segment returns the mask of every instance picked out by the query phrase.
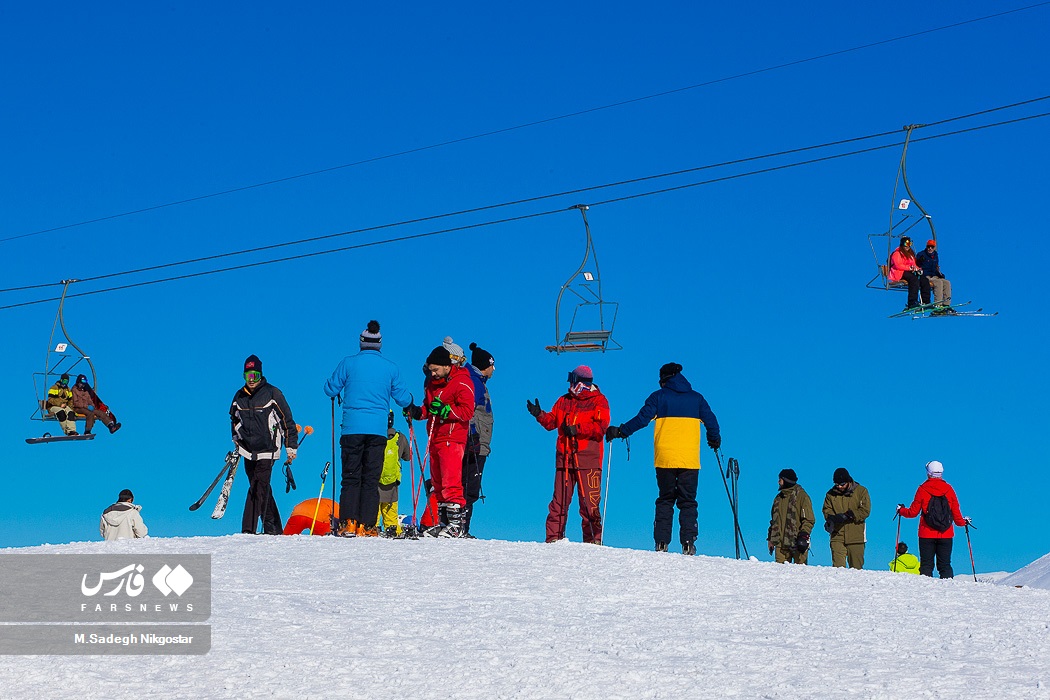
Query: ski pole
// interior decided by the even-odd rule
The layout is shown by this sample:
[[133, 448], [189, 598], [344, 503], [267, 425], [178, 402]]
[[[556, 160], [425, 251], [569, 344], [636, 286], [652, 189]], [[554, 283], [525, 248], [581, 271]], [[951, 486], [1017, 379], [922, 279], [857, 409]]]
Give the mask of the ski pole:
[[[330, 461], [326, 463], [321, 476], [321, 484], [314, 515], [312, 519], [309, 535], [312, 537], [316, 523], [320, 505], [322, 498], [327, 474], [332, 463]], [[333, 508], [332, 512], [334, 513], [334, 500], [333, 503]]]
[[899, 557], [900, 530], [901, 522], [901, 518], [899, 508], [904, 506], [904, 504], [898, 504], [898, 509], [894, 517], [897, 521], [895, 544], [895, 556], [893, 562], [892, 571], [897, 572], [897, 564]]
[[739, 467], [738, 462], [735, 458], [730, 457], [727, 461], [726, 470], [730, 480], [732, 497], [732, 506], [734, 517], [734, 529], [735, 551], [736, 558], [740, 559], [740, 545], [743, 539], [739, 536], [740, 532], [738, 515], [739, 509], [738, 492]]
[[305, 442], [306, 438], [314, 432], [313, 426], [300, 426], [298, 423], [296, 426], [298, 432], [300, 432], [303, 434], [303, 438], [298, 443], [300, 447]]
[[604, 546], [605, 538], [605, 531], [609, 492], [609, 488], [611, 479], [612, 450], [612, 446], [610, 443], [606, 473], [606, 481], [604, 502], [602, 516], [602, 527], [603, 531], [602, 538], [602, 543]]
[[735, 537], [739, 537], [742, 546], [744, 550], [745, 557], [750, 558], [744, 540], [737, 516], [736, 511], [726, 478], [722, 463], [720, 450], [714, 450], [716, 458], [731, 508], [734, 518], [734, 533]]
[[970, 527], [972, 527], [972, 522], [971, 524], [968, 520], [965, 524], [965, 529], [969, 552], [974, 580], [976, 582], [978, 581], [976, 573], [971, 541], [969, 531]]
[[[334, 464], [336, 460], [336, 443], [335, 420], [335, 410], [337, 397], [331, 397], [331, 459], [330, 464]], [[333, 475], [332, 490], [332, 499], [333, 505], [330, 517], [330, 534], [335, 534], [338, 523], [335, 513], [336, 495], [336, 480]]]

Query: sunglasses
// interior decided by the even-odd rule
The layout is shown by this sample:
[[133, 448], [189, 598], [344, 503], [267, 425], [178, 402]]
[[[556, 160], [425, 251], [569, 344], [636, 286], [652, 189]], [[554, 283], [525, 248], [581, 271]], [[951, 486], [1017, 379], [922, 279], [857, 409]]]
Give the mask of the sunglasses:
[[261, 372], [255, 371], [249, 371], [244, 373], [244, 377], [246, 381], [250, 381], [257, 382], [261, 381], [262, 377]]

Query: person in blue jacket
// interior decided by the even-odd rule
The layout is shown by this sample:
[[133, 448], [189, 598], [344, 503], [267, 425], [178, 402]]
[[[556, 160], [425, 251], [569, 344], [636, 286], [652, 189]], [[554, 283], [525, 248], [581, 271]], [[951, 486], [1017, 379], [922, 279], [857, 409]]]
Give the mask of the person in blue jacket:
[[628, 437], [655, 420], [654, 435], [654, 457], [659, 494], [655, 503], [654, 538], [657, 551], [666, 551], [671, 538], [674, 509], [676, 502], [679, 510], [679, 528], [683, 554], [694, 555], [696, 550], [698, 504], [696, 498], [700, 460], [700, 425], [705, 425], [708, 445], [713, 450], [720, 448], [721, 440], [717, 419], [704, 397], [694, 390], [681, 372], [683, 368], [679, 363], [668, 363], [660, 368], [659, 379], [660, 389], [649, 396], [636, 416], [620, 426], [609, 426], [605, 440]]
[[944, 276], [939, 266], [939, 257], [936, 247], [936, 241], [932, 239], [927, 241], [925, 249], [916, 256], [916, 262], [923, 272], [923, 276], [927, 278], [933, 291], [935, 308], [933, 313], [938, 315], [957, 313], [951, 308], [952, 298], [952, 290], [950, 281]]
[[375, 536], [379, 507], [378, 485], [382, 473], [391, 400], [403, 409], [414, 402], [396, 364], [381, 355], [382, 339], [379, 322], [371, 320], [360, 336], [360, 353], [344, 358], [324, 385], [324, 393], [331, 398], [341, 397], [342, 417], [340, 442], [342, 469], [341, 489], [339, 499], [340, 521], [335, 534], [342, 536]]

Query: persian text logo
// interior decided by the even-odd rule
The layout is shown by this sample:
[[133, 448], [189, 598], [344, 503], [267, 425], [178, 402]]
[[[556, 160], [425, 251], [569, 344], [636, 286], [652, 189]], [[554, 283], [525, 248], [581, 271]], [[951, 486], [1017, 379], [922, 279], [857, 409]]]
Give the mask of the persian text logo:
[[87, 586], [88, 574], [84, 574], [82, 579], [81, 590], [85, 596], [95, 596], [107, 582], [118, 581], [115, 587], [102, 595], [107, 596], [116, 596], [124, 587], [128, 596], [135, 597], [142, 593], [145, 583], [142, 573], [144, 566], [137, 564], [131, 564], [113, 572], [103, 572], [98, 575], [98, 584], [92, 587]]
[[[93, 596], [101, 592], [106, 585], [115, 581], [115, 585], [102, 595], [107, 596], [115, 596], [124, 590], [129, 597], [136, 597], [141, 594], [145, 586], [144, 567], [140, 564], [131, 564], [115, 571], [98, 573], [97, 584], [88, 586], [88, 574], [83, 574], [81, 590], [85, 596]], [[173, 569], [165, 563], [152, 578], [153, 585], [166, 597], [172, 593], [180, 597], [192, 586], [194, 580], [191, 574], [180, 564]]]
[[180, 597], [192, 585], [194, 580], [190, 573], [180, 564], [173, 570], [166, 564], [153, 576], [152, 581], [153, 585], [166, 597], [173, 592]]

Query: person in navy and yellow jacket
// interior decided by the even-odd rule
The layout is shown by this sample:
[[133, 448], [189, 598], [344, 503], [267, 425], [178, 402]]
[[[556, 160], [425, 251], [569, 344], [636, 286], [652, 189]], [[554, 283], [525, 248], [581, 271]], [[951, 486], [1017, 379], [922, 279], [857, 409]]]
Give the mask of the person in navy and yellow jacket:
[[684, 555], [695, 555], [695, 540], [698, 534], [696, 497], [700, 462], [700, 445], [701, 423], [706, 427], [708, 445], [713, 450], [720, 448], [721, 440], [717, 419], [704, 397], [693, 389], [683, 374], [681, 364], [669, 363], [660, 368], [659, 379], [660, 389], [650, 395], [636, 416], [622, 425], [608, 428], [606, 439], [627, 438], [654, 420], [654, 458], [659, 495], [655, 503], [654, 537], [657, 551], [666, 551], [671, 538], [674, 507], [676, 501], [679, 509], [680, 538]]

